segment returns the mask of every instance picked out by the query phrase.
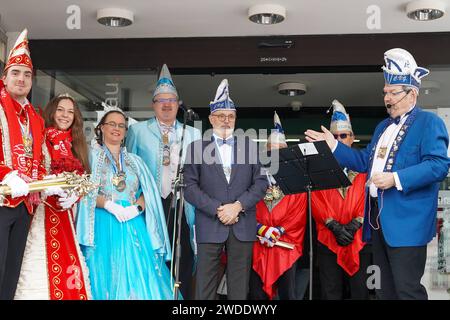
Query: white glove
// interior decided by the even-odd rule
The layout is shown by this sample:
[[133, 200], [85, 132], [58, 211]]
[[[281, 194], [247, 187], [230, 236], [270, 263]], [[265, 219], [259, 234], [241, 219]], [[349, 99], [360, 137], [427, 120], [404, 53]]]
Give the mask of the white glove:
[[10, 187], [11, 191], [11, 198], [15, 198], [28, 195], [29, 191], [29, 187], [27, 183], [21, 178], [17, 175], [18, 171], [17, 170], [11, 172], [7, 174], [1, 183], [2, 185], [6, 185]]
[[275, 243], [269, 240], [265, 237], [260, 237], [259, 240], [261, 244], [267, 247], [272, 247], [276, 244]]
[[122, 209], [122, 211], [125, 217], [125, 220], [123, 221], [127, 221], [132, 219], [138, 216], [140, 213], [136, 206], [132, 205], [134, 206], [129, 206]]
[[70, 208], [78, 201], [79, 197], [74, 193], [70, 194], [72, 195], [61, 196], [58, 201], [60, 206], [64, 209], [68, 209]]
[[61, 197], [67, 197], [67, 194], [61, 187], [57, 186], [51, 186], [49, 187], [48, 187], [43, 191], [43, 195], [47, 197], [50, 196], [57, 195]]
[[110, 200], [107, 200], [104, 205], [104, 209], [114, 215], [119, 222], [125, 222], [126, 220], [124, 212], [124, 207]]
[[275, 242], [279, 239], [281, 235], [280, 230], [274, 227], [269, 227], [263, 236], [268, 240], [274, 243]]

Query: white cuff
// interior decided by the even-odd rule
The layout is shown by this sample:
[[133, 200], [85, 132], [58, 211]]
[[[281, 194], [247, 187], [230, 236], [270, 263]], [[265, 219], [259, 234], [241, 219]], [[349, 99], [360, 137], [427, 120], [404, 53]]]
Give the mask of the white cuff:
[[333, 148], [331, 149], [332, 153], [334, 153], [338, 145], [338, 140], [335, 140], [335, 144]]
[[393, 172], [395, 182], [395, 186], [398, 191], [402, 191], [403, 189], [399, 178], [397, 172]]

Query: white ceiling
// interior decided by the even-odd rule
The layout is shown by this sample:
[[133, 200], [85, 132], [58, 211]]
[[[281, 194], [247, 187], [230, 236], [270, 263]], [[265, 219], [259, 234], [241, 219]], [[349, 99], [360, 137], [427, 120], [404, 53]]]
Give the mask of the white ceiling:
[[[129, 0], [125, 1], [113, 0], [0, 0], [0, 27], [7, 32], [18, 32], [27, 26], [30, 39], [138, 38], [252, 36], [330, 34], [396, 33], [421, 32], [450, 32], [450, 7], [447, 0], [447, 14], [439, 20], [428, 22], [413, 21], [406, 17], [405, 10], [408, 1], [402, 0], [220, 0]], [[269, 75], [217, 75], [213, 77], [205, 75], [190, 76], [184, 75], [174, 75], [174, 81], [184, 101], [194, 107], [207, 107], [221, 79], [225, 77], [229, 78], [231, 96], [239, 106], [252, 107], [287, 107], [292, 100], [300, 100], [305, 107], [329, 106], [331, 101], [336, 98], [348, 106], [373, 106], [382, 105], [380, 94], [383, 80], [381, 69], [379, 73], [311, 74]], [[275, 2], [286, 7], [287, 17], [283, 23], [270, 26], [257, 25], [248, 20], [247, 11], [250, 5]], [[431, 95], [421, 95], [419, 102], [426, 107], [450, 106], [450, 69], [441, 66], [433, 69], [427, 80], [439, 81], [441, 87], [440, 91]], [[107, 28], [96, 22], [97, 8], [117, 7], [132, 10], [135, 15], [135, 24], [124, 28]], [[132, 99], [135, 108], [142, 111], [147, 107], [151, 93], [148, 89], [154, 84], [155, 76], [129, 76], [119, 75], [122, 88], [132, 88], [140, 94]], [[304, 96], [292, 98], [277, 94], [276, 85], [286, 81], [298, 81], [306, 84], [309, 90]], [[81, 25], [79, 30], [70, 30], [65, 26], [69, 15], [66, 11], [69, 6], [75, 4], [81, 8]], [[375, 4], [380, 10], [380, 29], [369, 29], [367, 23], [373, 15], [367, 9]], [[95, 90], [111, 80], [94, 77], [78, 79]]]
[[[450, 31], [450, 19], [449, 8], [443, 18], [429, 22], [414, 21], [406, 17], [405, 10], [408, 0], [255, 0], [168, 0], [164, 1], [146, 0], [56, 0], [0, 0], [0, 26], [7, 32], [16, 32], [28, 27], [30, 39], [144, 38], [161, 37], [205, 37], [289, 35], [376, 33], [441, 32]], [[280, 24], [268, 26], [258, 25], [249, 21], [247, 17], [248, 8], [254, 4], [273, 3], [285, 6], [288, 18]], [[130, 26], [122, 28], [110, 28], [100, 25], [96, 20], [96, 10], [110, 7], [124, 8], [134, 12], [135, 22]], [[70, 14], [66, 13], [68, 7], [75, 4], [80, 7], [81, 20], [80, 30], [70, 30], [65, 26]], [[380, 9], [380, 29], [369, 29], [367, 23], [373, 15], [373, 4]]]

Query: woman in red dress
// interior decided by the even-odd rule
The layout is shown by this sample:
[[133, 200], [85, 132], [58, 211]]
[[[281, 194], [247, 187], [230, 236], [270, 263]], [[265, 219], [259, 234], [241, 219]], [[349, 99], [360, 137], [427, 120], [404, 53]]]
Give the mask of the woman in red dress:
[[[16, 292], [15, 299], [83, 300], [89, 299], [91, 295], [87, 268], [75, 236], [73, 220], [74, 207], [78, 199], [77, 195], [68, 195], [57, 188], [48, 193], [56, 195], [46, 197], [34, 216], [28, 237], [19, 281]], [[46, 168], [50, 174], [57, 174], [65, 171], [80, 174], [90, 171], [89, 167], [87, 146], [83, 132], [83, 121], [81, 113], [74, 99], [67, 94], [63, 94], [56, 97], [49, 102], [44, 111], [44, 116], [46, 127], [46, 141], [51, 165]]]

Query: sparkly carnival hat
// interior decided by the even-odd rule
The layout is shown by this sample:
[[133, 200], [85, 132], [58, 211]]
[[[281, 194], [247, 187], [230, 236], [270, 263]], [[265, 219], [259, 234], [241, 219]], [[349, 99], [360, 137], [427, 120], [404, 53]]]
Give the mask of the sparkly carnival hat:
[[210, 101], [210, 112], [211, 114], [219, 110], [232, 110], [236, 111], [235, 105], [234, 104], [229, 95], [228, 81], [227, 79], [223, 79], [218, 88], [216, 92], [216, 93], [214, 101]]
[[350, 117], [347, 113], [344, 107], [339, 101], [335, 99], [335, 100], [332, 101], [333, 113], [331, 119], [330, 127], [330, 131], [333, 133], [340, 131], [348, 131], [353, 132], [350, 120]]
[[6, 65], [4, 69], [4, 72], [12, 66], [24, 66], [29, 68], [33, 71], [33, 67], [30, 55], [30, 50], [29, 52], [27, 33], [28, 33], [27, 29], [24, 29], [19, 36], [9, 54]]
[[154, 98], [159, 94], [165, 93], [169, 93], [174, 94], [178, 99], [178, 94], [170, 73], [168, 68], [166, 64], [164, 64], [161, 70], [160, 74], [159, 79], [156, 85], [156, 88], [153, 94], [153, 98]]
[[393, 85], [401, 85], [411, 87], [415, 89], [419, 92], [422, 78], [428, 75], [430, 71], [426, 68], [418, 67], [414, 57], [406, 50], [399, 48], [395, 48], [389, 50], [384, 53], [385, 66], [382, 67], [386, 84]]

